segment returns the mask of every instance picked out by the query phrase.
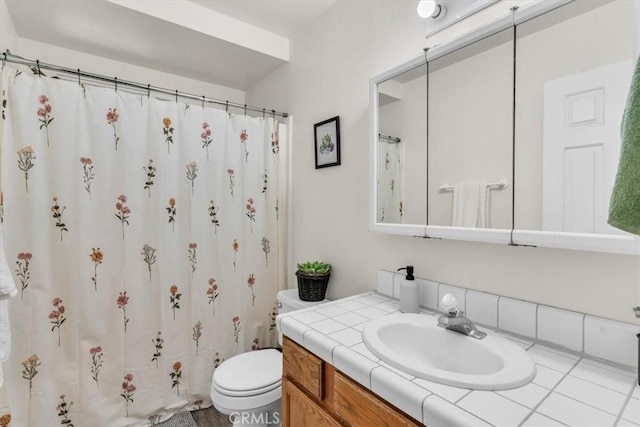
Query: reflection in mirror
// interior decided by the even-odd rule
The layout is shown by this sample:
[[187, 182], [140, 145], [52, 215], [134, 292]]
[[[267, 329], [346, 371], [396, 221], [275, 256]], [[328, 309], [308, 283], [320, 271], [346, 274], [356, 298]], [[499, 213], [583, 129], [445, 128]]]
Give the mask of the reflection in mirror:
[[376, 214], [378, 223], [411, 224], [426, 224], [426, 104], [427, 88], [426, 63], [378, 84], [378, 128], [377, 201]]
[[401, 139], [393, 136], [379, 134], [378, 149], [378, 222], [385, 223], [403, 223], [403, 198], [402, 191], [403, 185], [402, 181], [403, 171], [403, 147]]
[[506, 29], [430, 62], [429, 66], [428, 167], [428, 225], [502, 229], [512, 229], [512, 194], [510, 190], [512, 177], [513, 29]]
[[606, 224], [610, 196], [614, 181], [620, 149], [620, 124], [633, 69], [634, 49], [634, 26], [640, 25], [634, 18], [634, 2], [623, 0], [610, 1], [575, 1], [517, 26], [516, 79], [516, 138], [515, 229], [604, 234], [626, 234]]

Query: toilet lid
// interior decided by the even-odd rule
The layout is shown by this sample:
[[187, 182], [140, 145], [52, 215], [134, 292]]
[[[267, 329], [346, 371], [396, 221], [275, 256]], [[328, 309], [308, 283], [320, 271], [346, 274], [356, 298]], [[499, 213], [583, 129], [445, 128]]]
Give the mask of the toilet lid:
[[234, 392], [242, 392], [268, 388], [273, 385], [281, 381], [282, 373], [282, 354], [278, 351], [274, 349], [266, 349], [264, 350], [252, 351], [234, 356], [224, 362], [214, 371], [213, 380], [214, 385], [218, 388]]

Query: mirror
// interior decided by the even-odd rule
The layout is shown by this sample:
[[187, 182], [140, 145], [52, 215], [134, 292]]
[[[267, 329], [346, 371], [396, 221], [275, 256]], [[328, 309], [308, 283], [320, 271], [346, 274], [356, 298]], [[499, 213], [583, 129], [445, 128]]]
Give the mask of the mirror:
[[[515, 191], [515, 229], [567, 234], [563, 238], [597, 236], [632, 236], [607, 224], [609, 201], [614, 182], [620, 150], [620, 125], [637, 53], [634, 49], [634, 34], [638, 29], [637, 2], [618, 0], [614, 1], [575, 1], [517, 25], [516, 62], [516, 81], [515, 150], [516, 168]], [[519, 233], [515, 242], [536, 243], [535, 235]]]
[[426, 64], [415, 66], [411, 63], [408, 69], [381, 82], [377, 86], [378, 107], [377, 156], [377, 193], [376, 222], [390, 224], [424, 224], [426, 217], [426, 113], [427, 83]]
[[[551, 0], [531, 3], [512, 12], [503, 1], [492, 6], [502, 17], [439, 47], [428, 50], [425, 55], [371, 79], [371, 159], [370, 229], [388, 233], [640, 255], [640, 238], [606, 225], [608, 207], [620, 150], [620, 123], [636, 58], [640, 50], [640, 1], [604, 0], [584, 1]], [[454, 188], [467, 189], [457, 193], [461, 200], [475, 200], [475, 216], [468, 223], [460, 220], [459, 199], [450, 191]], [[383, 143], [380, 134], [392, 138]]]
[[513, 58], [513, 30], [509, 28], [475, 42], [429, 62], [428, 161], [428, 225], [502, 229], [512, 229], [512, 193], [509, 189], [512, 174]]

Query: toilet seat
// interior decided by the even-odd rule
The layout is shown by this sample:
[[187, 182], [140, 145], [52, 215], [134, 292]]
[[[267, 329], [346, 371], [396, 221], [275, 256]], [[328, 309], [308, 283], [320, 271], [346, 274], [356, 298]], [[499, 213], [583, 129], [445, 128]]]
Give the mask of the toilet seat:
[[262, 406], [280, 398], [281, 392], [282, 362], [282, 354], [276, 349], [266, 349], [240, 354], [232, 357], [221, 364], [214, 372], [212, 383], [212, 397], [224, 406], [231, 405], [234, 401], [244, 407]]
[[264, 387], [248, 390], [243, 390], [239, 391], [229, 390], [219, 386], [214, 381], [213, 387], [216, 391], [222, 394], [233, 397], [249, 397], [266, 393], [281, 386], [281, 379], [272, 384]]

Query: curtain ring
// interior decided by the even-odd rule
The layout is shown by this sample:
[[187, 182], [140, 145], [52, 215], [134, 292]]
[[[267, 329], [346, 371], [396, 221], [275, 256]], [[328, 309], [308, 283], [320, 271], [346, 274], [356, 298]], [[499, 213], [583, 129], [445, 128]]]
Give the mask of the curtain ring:
[[81, 85], [81, 80], [80, 71], [79, 67], [77, 70], [78, 84]]
[[36, 63], [36, 64], [38, 72], [38, 76], [40, 77], [42, 73], [41, 72], [39, 61], [37, 58]]
[[205, 101], [205, 97], [203, 94], [202, 99], [202, 107], [204, 110]]
[[176, 90], [175, 93], [176, 103], [178, 103], [178, 90]]
[[262, 111], [263, 113], [263, 120], [265, 117], [265, 111], [266, 111], [264, 107]]
[[116, 76], [114, 79], [114, 87], [116, 93], [118, 89], [118, 79]]
[[244, 112], [245, 117], [246, 115], [247, 110], [247, 106], [245, 103], [244, 106], [244, 110], [243, 108]]
[[150, 88], [150, 84], [148, 84], [147, 87], [147, 95], [149, 99], [150, 97], [150, 90], [151, 92]]
[[272, 109], [271, 111], [273, 116], [273, 119], [275, 119], [276, 114], [275, 110]]
[[226, 112], [228, 113], [229, 103], [228, 99], [226, 102], [225, 111]]

